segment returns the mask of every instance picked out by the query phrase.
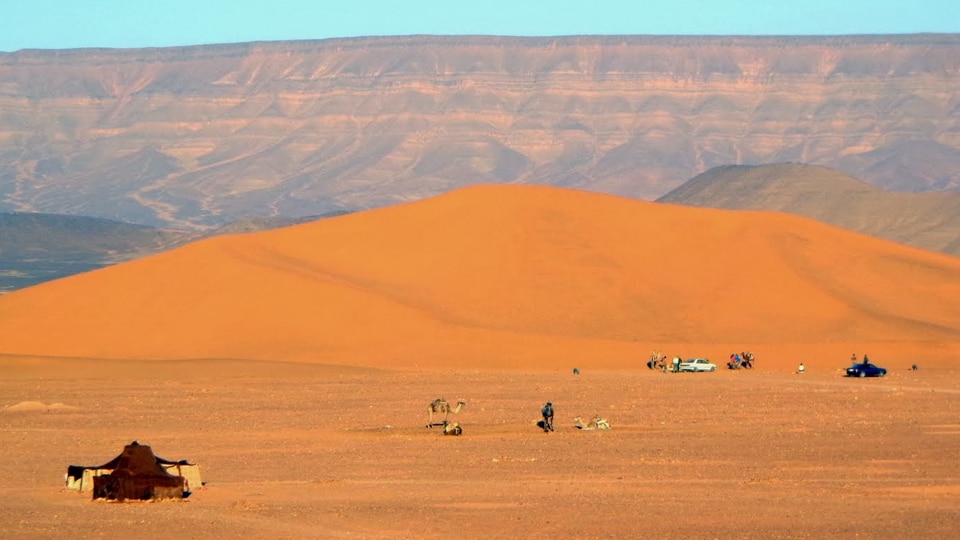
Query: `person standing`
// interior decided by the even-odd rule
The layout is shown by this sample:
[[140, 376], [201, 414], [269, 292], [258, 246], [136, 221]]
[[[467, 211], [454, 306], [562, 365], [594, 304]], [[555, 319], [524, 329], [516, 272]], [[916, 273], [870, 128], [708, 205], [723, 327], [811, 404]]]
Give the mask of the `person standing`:
[[543, 407], [541, 411], [543, 419], [543, 428], [544, 432], [554, 431], [553, 424], [554, 413], [554, 409], [552, 403], [548, 401]]

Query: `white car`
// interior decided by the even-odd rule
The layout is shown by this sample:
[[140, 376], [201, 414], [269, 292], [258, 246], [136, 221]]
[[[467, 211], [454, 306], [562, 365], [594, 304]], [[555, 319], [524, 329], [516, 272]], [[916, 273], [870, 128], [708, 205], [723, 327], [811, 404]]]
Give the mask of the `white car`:
[[717, 366], [704, 358], [693, 358], [681, 362], [679, 366], [679, 371], [684, 372], [711, 372], [716, 370]]

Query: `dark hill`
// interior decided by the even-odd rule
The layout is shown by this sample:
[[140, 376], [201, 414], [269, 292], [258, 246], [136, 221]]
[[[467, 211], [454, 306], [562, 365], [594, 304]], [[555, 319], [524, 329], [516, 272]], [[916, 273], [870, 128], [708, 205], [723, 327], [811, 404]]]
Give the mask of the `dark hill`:
[[801, 215], [844, 228], [931, 250], [960, 256], [960, 192], [954, 191], [935, 193], [907, 193], [886, 191], [829, 168], [794, 164], [777, 164], [760, 166], [729, 166], [717, 167], [697, 176], [660, 198], [658, 202], [724, 209], [778, 211]]
[[196, 233], [168, 230], [98, 218], [52, 214], [15, 212], [0, 214], [0, 294], [46, 281], [137, 258], [183, 244], [197, 237]]
[[169, 250], [203, 238], [228, 234], [248, 233], [284, 227], [342, 214], [342, 212], [299, 218], [249, 217], [207, 232], [169, 230], [99, 218], [51, 214], [14, 212], [0, 214], [0, 294], [40, 283]]

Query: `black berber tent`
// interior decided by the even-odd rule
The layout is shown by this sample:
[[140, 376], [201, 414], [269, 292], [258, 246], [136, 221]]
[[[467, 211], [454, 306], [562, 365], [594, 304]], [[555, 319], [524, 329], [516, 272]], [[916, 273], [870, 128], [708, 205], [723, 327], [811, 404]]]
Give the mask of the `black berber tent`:
[[170, 474], [158, 461], [150, 448], [135, 441], [125, 446], [122, 453], [109, 463], [99, 468], [114, 469], [110, 474], [94, 477], [93, 499], [104, 499], [121, 501], [130, 500], [145, 500], [175, 498], [183, 498], [186, 490], [184, 477]]

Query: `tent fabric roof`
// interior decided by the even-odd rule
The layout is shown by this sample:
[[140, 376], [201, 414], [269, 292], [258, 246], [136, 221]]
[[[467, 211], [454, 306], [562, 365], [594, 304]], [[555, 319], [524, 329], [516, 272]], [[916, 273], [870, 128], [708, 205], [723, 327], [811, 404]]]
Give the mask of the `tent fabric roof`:
[[[108, 462], [104, 464], [96, 466], [70, 466], [73, 467], [78, 467], [82, 469], [116, 469], [124, 456], [124, 454], [129, 447], [138, 446], [149, 449], [149, 446], [140, 445], [137, 441], [132, 441], [129, 445], [125, 446], [124, 451]], [[154, 458], [157, 464], [166, 465], [191, 465], [187, 460], [171, 461], [155, 455], [151, 451], [150, 453]]]
[[[138, 446], [149, 449], [149, 446], [140, 445], [137, 440], [124, 447], [124, 451], [111, 460], [101, 465], [90, 466], [72, 465], [68, 465], [68, 476], [75, 478], [81, 478], [84, 470], [92, 469], [95, 470], [99, 469], [101, 470], [105, 469], [110, 470], [117, 469], [122, 459], [127, 448], [134, 446]], [[155, 461], [158, 465], [177, 465], [186, 466], [193, 465], [186, 460], [172, 461], [154, 455], [151, 450], [150, 454], [154, 457]]]
[[126, 471], [131, 474], [149, 476], [172, 476], [158, 462], [156, 457], [149, 446], [141, 445], [136, 441], [129, 445], [125, 446], [123, 452], [115, 459], [116, 463], [112, 468], [118, 471]]

